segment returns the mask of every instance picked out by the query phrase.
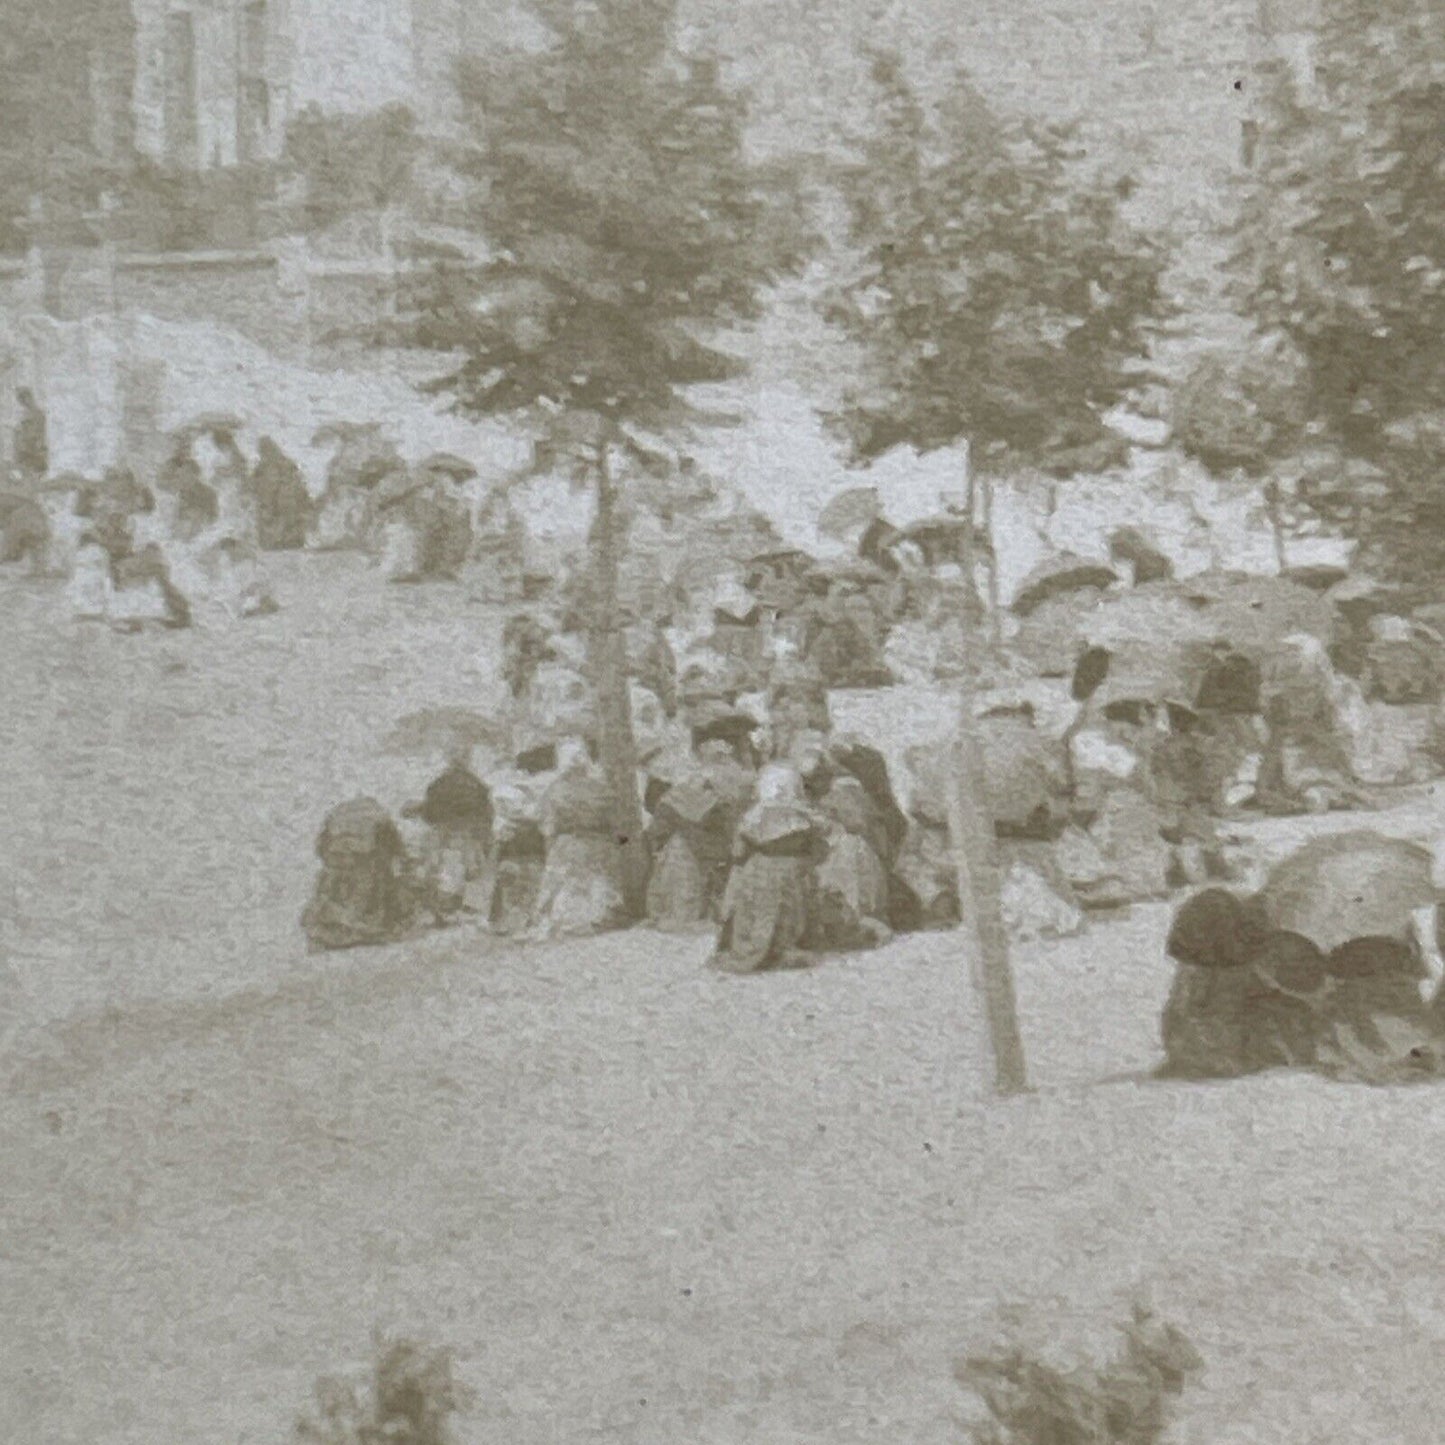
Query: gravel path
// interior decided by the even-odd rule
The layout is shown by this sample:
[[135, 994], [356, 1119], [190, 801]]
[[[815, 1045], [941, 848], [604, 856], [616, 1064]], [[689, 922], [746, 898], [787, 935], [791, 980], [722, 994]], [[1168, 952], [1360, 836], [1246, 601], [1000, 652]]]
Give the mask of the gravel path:
[[[363, 782], [390, 802], [416, 784], [408, 765], [376, 756], [386, 722], [421, 703], [460, 701], [486, 684], [487, 613], [458, 625], [455, 593], [379, 591], [344, 559], [306, 560], [333, 575], [281, 572], [282, 614], [220, 637], [122, 638], [59, 627], [45, 593], [6, 582], [0, 601], [12, 665], [0, 876], [24, 905], [5, 915], [14, 1000], [26, 1009], [0, 1101], [0, 1438], [67, 1445], [276, 1445], [319, 1375], [365, 1361], [375, 1326], [452, 1344], [477, 1399], [461, 1437], [477, 1445], [601, 1441], [664, 1445], [941, 1445], [966, 1439], [952, 1359], [995, 1338], [1009, 1308], [1063, 1354], [1100, 1347], [1136, 1289], [1196, 1338], [1209, 1370], [1186, 1400], [1182, 1445], [1330, 1445], [1439, 1438], [1445, 1286], [1439, 1207], [1445, 1122], [1435, 1088], [1373, 1091], [1284, 1076], [1205, 1088], [1144, 1084], [1167, 978], [1159, 907], [1098, 924], [1083, 938], [1018, 951], [1021, 1009], [1037, 1093], [992, 1101], [976, 1010], [956, 938], [928, 935], [798, 974], [735, 980], [705, 970], [706, 940], [634, 934], [525, 951], [457, 929], [410, 948], [307, 960], [295, 935], [316, 819], [337, 792]], [[353, 589], [326, 611], [322, 583]]]

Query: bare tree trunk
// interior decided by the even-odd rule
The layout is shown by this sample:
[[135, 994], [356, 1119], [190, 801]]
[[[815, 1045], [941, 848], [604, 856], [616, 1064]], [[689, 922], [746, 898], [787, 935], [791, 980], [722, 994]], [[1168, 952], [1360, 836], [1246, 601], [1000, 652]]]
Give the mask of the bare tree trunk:
[[982, 481], [982, 518], [980, 524], [980, 533], [984, 545], [990, 644], [995, 650], [1002, 645], [1002, 626], [999, 575], [994, 532], [994, 512], [995, 490], [992, 478], [985, 477]]
[[[985, 770], [975, 714], [973, 678], [982, 641], [972, 610], [966, 604], [965, 629], [966, 645], [956, 747], [950, 777], [948, 816], [963, 928], [972, 938], [970, 957], [976, 988], [982, 997], [992, 1048], [996, 1091], [1013, 1095], [1028, 1089], [1026, 1064], [1019, 1027], [1007, 932], [1002, 909], [1002, 884], [993, 825], [985, 789]], [[976, 593], [973, 570], [975, 551], [972, 528], [975, 487], [971, 468], [968, 489], [970, 527], [964, 541], [964, 569], [970, 600]]]
[[1266, 484], [1264, 492], [1268, 519], [1270, 524], [1277, 568], [1281, 575], [1287, 570], [1287, 555], [1285, 531], [1281, 494], [1276, 483], [1271, 480]]
[[964, 932], [971, 935], [970, 960], [975, 986], [983, 1002], [992, 1051], [996, 1092], [1007, 1095], [1025, 1092], [1029, 1086], [1023, 1045], [1019, 1026], [1008, 935], [1002, 907], [1002, 884], [993, 825], [986, 799], [984, 762], [977, 731], [971, 682], [964, 681], [948, 809]]
[[615, 836], [622, 862], [622, 883], [629, 914], [636, 919], [645, 912], [648, 860], [637, 782], [636, 747], [631, 717], [628, 660], [619, 591], [620, 529], [610, 454], [613, 437], [608, 432], [599, 443], [596, 460], [596, 510], [591, 539], [595, 614], [590, 627], [590, 659], [598, 716], [600, 761], [615, 805]]

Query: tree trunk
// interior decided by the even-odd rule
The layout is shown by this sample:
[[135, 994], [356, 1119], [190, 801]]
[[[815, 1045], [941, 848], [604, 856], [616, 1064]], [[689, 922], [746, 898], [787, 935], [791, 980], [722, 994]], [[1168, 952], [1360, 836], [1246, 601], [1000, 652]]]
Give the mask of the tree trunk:
[[1264, 492], [1267, 512], [1272, 534], [1277, 570], [1281, 575], [1287, 570], [1287, 561], [1286, 532], [1280, 491], [1276, 483], [1271, 481], [1266, 484]]
[[596, 459], [596, 511], [590, 542], [595, 613], [590, 627], [590, 662], [598, 716], [598, 740], [601, 765], [614, 800], [616, 824], [614, 835], [621, 853], [623, 889], [630, 915], [636, 919], [645, 913], [648, 861], [642, 814], [638, 795], [636, 749], [631, 716], [628, 660], [619, 591], [620, 531], [610, 454], [613, 437], [608, 432], [599, 444]]
[[[978, 665], [981, 640], [971, 609], [966, 608], [964, 673], [961, 688], [958, 734], [950, 777], [948, 815], [963, 929], [973, 937], [970, 958], [975, 984], [983, 1001], [993, 1055], [996, 1091], [1012, 1095], [1028, 1089], [1025, 1058], [1019, 1027], [1007, 932], [1002, 909], [1002, 881], [998, 863], [994, 827], [987, 801], [984, 763], [975, 714], [973, 677]], [[976, 593], [973, 570], [975, 553], [972, 531], [975, 489], [971, 467], [968, 486], [970, 528], [965, 538], [964, 570], [971, 599]]]
[[986, 799], [984, 762], [978, 736], [971, 680], [963, 682], [958, 732], [949, 800], [949, 825], [955, 861], [963, 929], [971, 936], [970, 960], [975, 983], [984, 1006], [993, 1057], [996, 1091], [1005, 1095], [1025, 1092], [1028, 1087], [1026, 1063], [1019, 1026], [1008, 935], [1002, 908], [1002, 884], [993, 825]]
[[984, 546], [989, 626], [989, 640], [992, 648], [997, 649], [1002, 645], [1002, 624], [999, 577], [994, 531], [994, 508], [995, 492], [992, 479], [985, 477], [982, 483], [983, 514], [980, 525], [980, 534]]

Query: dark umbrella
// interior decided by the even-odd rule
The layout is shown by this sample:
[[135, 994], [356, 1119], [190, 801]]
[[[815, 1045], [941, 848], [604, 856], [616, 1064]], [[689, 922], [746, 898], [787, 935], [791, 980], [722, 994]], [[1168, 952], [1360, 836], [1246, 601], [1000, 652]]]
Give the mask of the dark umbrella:
[[453, 453], [436, 452], [423, 459], [416, 468], [419, 472], [442, 475], [456, 482], [463, 482], [479, 476], [478, 470], [474, 465]]
[[1243, 899], [1222, 888], [1209, 888], [1190, 898], [1175, 915], [1166, 944], [1167, 954], [1177, 961], [1200, 968], [1238, 968], [1252, 963], [1268, 943], [1272, 930], [1262, 905], [1254, 898]]
[[1013, 603], [1013, 611], [1021, 616], [1027, 616], [1048, 599], [1088, 588], [1106, 588], [1118, 580], [1117, 574], [1104, 563], [1089, 561], [1066, 551], [1042, 563], [1028, 574]]
[[1421, 845], [1366, 829], [1311, 840], [1273, 869], [1258, 896], [1273, 927], [1304, 935], [1326, 954], [1359, 938], [1408, 939], [1416, 910], [1436, 905], [1439, 897], [1432, 881], [1432, 855]]
[[1280, 575], [1286, 581], [1316, 592], [1325, 592], [1345, 580], [1349, 575], [1349, 569], [1345, 566], [1326, 564], [1309, 564], [1286, 568]]

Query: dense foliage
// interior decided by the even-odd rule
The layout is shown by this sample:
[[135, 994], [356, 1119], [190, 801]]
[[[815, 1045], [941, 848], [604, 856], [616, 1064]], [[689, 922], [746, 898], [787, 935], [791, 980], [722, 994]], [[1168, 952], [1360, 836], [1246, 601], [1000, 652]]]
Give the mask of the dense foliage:
[[925, 106], [894, 55], [872, 55], [869, 122], [840, 178], [857, 268], [831, 298], [827, 314], [861, 348], [864, 374], [838, 418], [858, 459], [866, 461], [902, 443], [927, 451], [967, 441], [977, 462], [991, 470], [1013, 463], [1068, 473], [1081, 468], [1110, 438], [1101, 418], [1138, 385], [1151, 334], [1167, 310], [1161, 284], [1165, 255], [1122, 217], [1129, 184], [1085, 175], [1071, 127], [1003, 117], [993, 112], [963, 75], [935, 109]]
[[1316, 510], [1356, 531], [1373, 561], [1398, 575], [1419, 577], [1445, 563], [1445, 245], [1445, 12], [1432, 0], [1385, 0], [1366, 7], [1351, 0], [1327, 0], [1318, 33], [1315, 86], [1303, 95], [1285, 68], [1268, 77], [1266, 116], [1240, 218], [1234, 262], [1241, 306], [1266, 341], [1284, 345], [1302, 368], [1289, 422], [1276, 428], [1266, 448], [1273, 458], [1304, 456], [1303, 491]]
[[780, 227], [775, 175], [749, 163], [743, 148], [745, 100], [722, 86], [715, 62], [681, 56], [672, 44], [672, 0], [613, 0], [587, 17], [562, 20], [556, 45], [538, 54], [506, 54], [467, 66], [461, 84], [471, 142], [457, 155], [457, 168], [468, 187], [470, 224], [491, 247], [488, 260], [443, 259], [410, 299], [411, 340], [461, 359], [437, 386], [471, 414], [528, 413], [535, 419], [570, 412], [667, 431], [690, 416], [683, 389], [736, 375], [740, 364], [712, 342], [714, 329], [757, 316], [765, 287], [792, 257]]
[[646, 871], [619, 596], [623, 520], [612, 471], [617, 452], [645, 453], [636, 431], [677, 436], [705, 415], [688, 398], [689, 387], [735, 377], [745, 368], [716, 342], [725, 328], [759, 315], [768, 284], [802, 252], [795, 210], [779, 204], [779, 176], [752, 163], [744, 148], [745, 99], [724, 87], [714, 60], [681, 54], [674, 42], [675, 0], [615, 0], [585, 8], [537, 0], [536, 9], [555, 34], [555, 44], [541, 50], [499, 55], [464, 66], [459, 81], [467, 139], [453, 158], [463, 193], [459, 217], [481, 242], [480, 256], [455, 247], [437, 257], [401, 305], [403, 340], [447, 355], [452, 367], [431, 385], [465, 414], [522, 417], [539, 432], [539, 458], [568, 458], [574, 477], [597, 490], [589, 571], [590, 668], [598, 702], [600, 755], [611, 789], [629, 904], [642, 908]]

